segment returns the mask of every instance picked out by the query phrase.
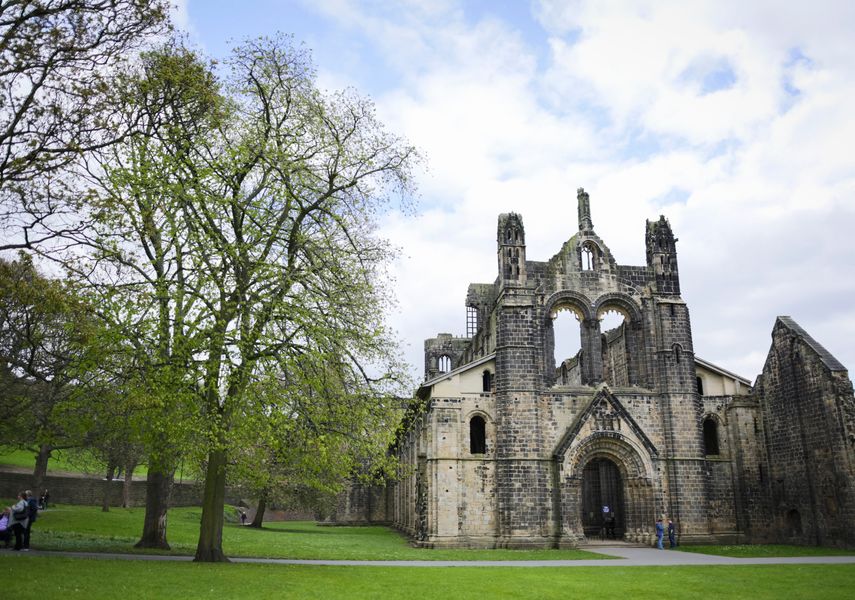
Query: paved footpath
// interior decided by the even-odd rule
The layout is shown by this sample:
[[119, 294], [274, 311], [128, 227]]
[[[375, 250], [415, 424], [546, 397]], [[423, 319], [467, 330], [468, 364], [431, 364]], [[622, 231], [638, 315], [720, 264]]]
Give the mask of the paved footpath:
[[[350, 566], [408, 567], [606, 567], [708, 565], [815, 564], [855, 564], [855, 556], [830, 556], [751, 558], [736, 558], [640, 547], [622, 546], [598, 546], [595, 552], [620, 557], [615, 559], [593, 560], [494, 561], [381, 561], [359, 560], [309, 560], [235, 557], [230, 559], [233, 563], [246, 563], [292, 565]], [[20, 556], [59, 556], [77, 558], [149, 561], [167, 561], [190, 562], [193, 557], [185, 556], [67, 552], [32, 551], [26, 554], [16, 553]]]

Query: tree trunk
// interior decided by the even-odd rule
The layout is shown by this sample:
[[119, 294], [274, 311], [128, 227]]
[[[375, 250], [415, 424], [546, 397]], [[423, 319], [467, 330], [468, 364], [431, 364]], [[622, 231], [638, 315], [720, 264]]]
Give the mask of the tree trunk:
[[252, 522], [251, 521], [250, 527], [261, 528], [266, 507], [267, 498], [268, 494], [268, 490], [264, 489], [259, 497], [257, 509]]
[[49, 444], [41, 444], [37, 453], [35, 466], [33, 474], [33, 489], [38, 490], [42, 490], [43, 481], [46, 476], [48, 463], [53, 449]]
[[202, 514], [200, 526], [200, 533], [194, 561], [199, 562], [229, 562], [222, 549], [222, 536], [226, 473], [226, 454], [224, 449], [216, 449], [209, 453], [206, 472]]
[[103, 495], [102, 512], [109, 512], [109, 499], [111, 491], [113, 478], [113, 470], [110, 468], [104, 481], [103, 488]]
[[133, 472], [136, 466], [136, 460], [129, 460], [125, 465], [125, 478], [122, 487], [122, 508], [129, 508], [131, 503], [130, 500], [133, 478]]
[[147, 477], [146, 486], [146, 500], [143, 530], [141, 538], [134, 547], [141, 548], [148, 548], [171, 549], [166, 539], [167, 519], [167, 513], [173, 480], [174, 472], [166, 473], [150, 466]]

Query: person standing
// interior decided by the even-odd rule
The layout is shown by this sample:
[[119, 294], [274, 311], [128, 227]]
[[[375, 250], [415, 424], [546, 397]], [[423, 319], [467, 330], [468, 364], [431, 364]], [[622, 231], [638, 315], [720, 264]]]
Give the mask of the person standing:
[[11, 518], [11, 508], [5, 507], [0, 518], [0, 539], [4, 544], [4, 549], [9, 549], [11, 542], [12, 527]]
[[32, 527], [37, 518], [38, 510], [38, 503], [32, 492], [30, 490], [26, 490], [25, 492], [28, 510], [28, 521], [24, 531], [23, 546], [23, 550], [28, 551], [30, 544], [30, 535]]
[[24, 532], [28, 524], [29, 518], [29, 508], [25, 492], [18, 493], [18, 502], [11, 507], [12, 521], [12, 530], [15, 536], [15, 545], [13, 550], [18, 551], [22, 550], [23, 546], [23, 540]]
[[670, 548], [674, 549], [677, 545], [676, 540], [676, 535], [675, 526], [672, 520], [669, 518], [668, 523], [667, 530], [669, 541]]
[[657, 549], [664, 550], [663, 544], [664, 528], [661, 517], [656, 522]]

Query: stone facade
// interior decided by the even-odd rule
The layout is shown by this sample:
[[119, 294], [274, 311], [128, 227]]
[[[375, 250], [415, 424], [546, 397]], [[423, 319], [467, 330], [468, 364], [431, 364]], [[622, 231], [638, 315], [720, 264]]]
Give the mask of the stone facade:
[[[528, 261], [522, 216], [512, 213], [499, 215], [497, 235], [498, 278], [491, 284], [471, 284], [467, 292], [468, 338], [442, 334], [425, 342], [425, 377], [395, 450], [403, 466], [400, 480], [386, 487], [384, 502], [376, 490], [351, 490], [341, 521], [372, 521], [360, 506], [403, 530], [423, 546], [518, 547], [570, 547], [591, 536], [613, 535], [629, 541], [651, 543], [656, 517], [673, 518], [683, 543], [746, 540], [838, 544], [855, 544], [855, 402], [846, 370], [789, 317], [778, 317], [767, 363], [753, 388], [749, 381], [695, 357], [689, 312], [681, 296], [675, 237], [666, 218], [646, 222], [646, 266], [620, 266], [593, 228], [588, 194], [578, 190], [579, 231], [547, 262]], [[570, 311], [579, 322], [581, 348], [573, 357], [557, 357], [554, 321], [561, 311]], [[623, 316], [623, 324], [601, 332], [601, 318], [611, 311]]]

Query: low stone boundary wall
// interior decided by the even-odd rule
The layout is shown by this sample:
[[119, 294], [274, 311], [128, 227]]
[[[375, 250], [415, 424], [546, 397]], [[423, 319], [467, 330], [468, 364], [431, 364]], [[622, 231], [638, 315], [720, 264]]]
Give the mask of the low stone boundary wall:
[[[122, 502], [122, 489], [124, 482], [120, 480], [107, 481], [102, 479], [83, 477], [50, 475], [45, 477], [40, 490], [33, 489], [33, 478], [31, 473], [0, 472], [0, 498], [12, 501], [21, 490], [30, 489], [38, 496], [45, 489], [49, 490], [51, 503], [100, 506], [103, 502], [105, 488], [109, 487], [109, 506], [120, 506]], [[173, 488], [170, 505], [175, 507], [186, 506], [200, 506], [203, 492], [201, 483], [176, 483]], [[130, 502], [132, 506], [145, 506], [145, 480], [134, 480], [131, 485]], [[227, 491], [226, 503], [236, 504], [240, 497], [234, 496]]]

